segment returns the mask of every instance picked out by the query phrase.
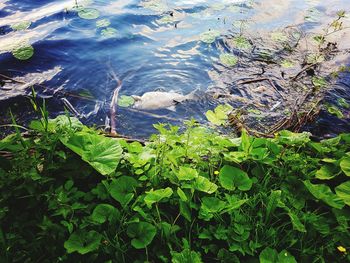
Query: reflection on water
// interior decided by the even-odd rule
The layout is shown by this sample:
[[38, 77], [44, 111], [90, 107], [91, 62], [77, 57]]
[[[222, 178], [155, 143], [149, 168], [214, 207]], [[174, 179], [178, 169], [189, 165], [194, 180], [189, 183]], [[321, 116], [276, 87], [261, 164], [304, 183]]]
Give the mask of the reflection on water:
[[[235, 95], [256, 104], [266, 101], [271, 115], [278, 110], [273, 108], [281, 99], [279, 95], [266, 88], [251, 86], [237, 88], [236, 82], [254, 76], [261, 72], [260, 64], [252, 64], [252, 58], [259, 52], [274, 52], [279, 48], [275, 38], [288, 27], [293, 28], [306, 35], [321, 31], [334, 17], [337, 11], [344, 9], [350, 11], [350, 2], [342, 0], [327, 1], [311, 0], [288, 0], [284, 1], [270, 0], [193, 0], [166, 1], [158, 0], [145, 1], [139, 0], [79, 0], [57, 1], [0, 0], [0, 73], [14, 77], [21, 77], [21, 81], [37, 84], [36, 78], [40, 78], [40, 83], [45, 82], [46, 91], [37, 86], [39, 95], [54, 96], [49, 102], [55, 104], [55, 113], [61, 113], [64, 105], [57, 90], [88, 97], [88, 100], [66, 97], [76, 110], [88, 117], [84, 121], [100, 125], [104, 124], [112, 94], [116, 84], [110, 76], [111, 69], [122, 79], [123, 85], [120, 95], [140, 95], [152, 91], [172, 91], [185, 94], [197, 89], [204, 94], [209, 90], [217, 89], [229, 91]], [[169, 119], [156, 118], [122, 108], [118, 112], [118, 129], [121, 133], [143, 136], [152, 132], [151, 123], [175, 118], [181, 120], [192, 117], [205, 121], [204, 113], [220, 102], [204, 96], [199, 101], [178, 105], [176, 112], [161, 110], [152, 113], [165, 116]], [[11, 97], [21, 102], [21, 96], [30, 92], [29, 84], [13, 88], [0, 88], [0, 108], [7, 108]], [[350, 99], [345, 75], [330, 91], [328, 101], [334, 101], [339, 97]], [[34, 46], [34, 55], [28, 60], [18, 60], [10, 52], [21, 43]], [[239, 59], [237, 65], [232, 68], [223, 65], [218, 57], [224, 52], [234, 53]], [[344, 49], [349, 48], [349, 31], [345, 30], [331, 36], [336, 40], [342, 38], [339, 48]], [[337, 58], [329, 61], [325, 71], [332, 67], [348, 63], [348, 56], [342, 52]], [[250, 41], [248, 48], [238, 49], [231, 37], [241, 35]], [[201, 37], [203, 33], [216, 31], [219, 35], [211, 44], [205, 43]], [[334, 117], [324, 114], [318, 123], [320, 127], [334, 121]], [[23, 30], [13, 30], [14, 26], [24, 21], [30, 22], [28, 28]], [[266, 71], [276, 80], [281, 80], [280, 73], [267, 67]], [[346, 130], [350, 128], [345, 120], [337, 120], [340, 129]], [[300, 43], [300, 49], [306, 51], [310, 46], [308, 37], [306, 43]], [[293, 69], [286, 70], [287, 74], [294, 74], [301, 68], [297, 65]], [[84, 9], [94, 10], [84, 18], [84, 14], [80, 13]], [[350, 27], [350, 19], [346, 17], [345, 21]], [[29, 117], [22, 114], [24, 120]], [[299, 62], [303, 58], [295, 58]]]

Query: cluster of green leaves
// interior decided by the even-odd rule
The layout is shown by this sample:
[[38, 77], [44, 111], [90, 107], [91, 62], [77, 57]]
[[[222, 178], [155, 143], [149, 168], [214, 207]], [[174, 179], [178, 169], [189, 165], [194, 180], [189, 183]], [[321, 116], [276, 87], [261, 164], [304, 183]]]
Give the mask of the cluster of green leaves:
[[31, 122], [30, 133], [24, 137], [18, 132], [0, 140], [0, 151], [8, 157], [0, 156], [0, 185], [2, 195], [0, 201], [0, 256], [4, 261], [16, 262], [222, 262], [343, 262], [350, 259], [344, 251], [350, 243], [349, 227], [350, 215], [350, 134], [343, 134], [335, 138], [318, 142], [311, 141], [308, 133], [297, 134], [283, 130], [274, 139], [254, 138], [243, 131], [241, 138], [229, 138], [197, 125], [192, 121], [187, 123], [187, 128], [181, 132], [177, 126], [155, 125], [159, 133], [154, 135], [144, 145], [138, 142], [129, 143], [121, 139], [107, 138], [97, 132], [82, 125], [77, 119], [60, 116], [52, 120], [45, 119]]

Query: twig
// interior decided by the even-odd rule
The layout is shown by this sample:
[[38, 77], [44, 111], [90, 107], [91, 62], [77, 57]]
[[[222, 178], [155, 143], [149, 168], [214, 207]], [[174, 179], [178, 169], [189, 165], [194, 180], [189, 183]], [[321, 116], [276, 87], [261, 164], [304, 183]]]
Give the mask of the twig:
[[307, 66], [300, 70], [295, 76], [290, 79], [293, 81], [294, 81], [304, 72], [312, 68], [318, 64], [318, 62], [316, 63], [314, 63]]

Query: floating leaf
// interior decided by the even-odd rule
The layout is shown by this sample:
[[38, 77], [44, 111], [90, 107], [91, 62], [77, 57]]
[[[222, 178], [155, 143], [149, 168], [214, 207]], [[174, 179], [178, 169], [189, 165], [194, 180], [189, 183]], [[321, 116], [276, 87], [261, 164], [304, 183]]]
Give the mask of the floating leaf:
[[215, 42], [216, 38], [220, 36], [220, 32], [215, 30], [213, 30], [205, 32], [200, 35], [200, 40], [205, 43], [211, 44], [211, 43]]
[[228, 67], [230, 67], [236, 65], [238, 61], [238, 58], [235, 56], [234, 55], [225, 53], [226, 54], [221, 54], [220, 57], [220, 62], [224, 65]]
[[232, 42], [234, 46], [235, 47], [239, 49], [247, 49], [251, 48], [251, 44], [250, 44], [249, 40], [242, 36], [239, 36], [234, 38], [233, 37]]
[[169, 198], [173, 193], [172, 189], [169, 187], [168, 187], [164, 189], [153, 190], [146, 192], [146, 195], [144, 199], [145, 202], [148, 207], [151, 207], [153, 203], [156, 203], [160, 201], [165, 198]]
[[226, 165], [220, 169], [219, 179], [220, 183], [225, 189], [230, 190], [234, 190], [237, 188], [242, 191], [247, 191], [251, 189], [252, 185], [252, 181], [245, 172], [238, 168], [232, 166]]
[[92, 8], [84, 8], [80, 10], [79, 9], [78, 15], [80, 18], [89, 20], [96, 19], [100, 16], [100, 12], [96, 9]]
[[124, 95], [122, 95], [118, 100], [118, 106], [123, 107], [129, 107], [133, 105], [135, 101], [133, 97]]
[[309, 191], [315, 198], [323, 201], [330, 206], [338, 209], [342, 209], [344, 207], [344, 203], [342, 199], [333, 193], [330, 188], [326, 185], [322, 184], [313, 184], [309, 181], [304, 181], [304, 184]]
[[96, 250], [99, 248], [102, 237], [102, 235], [97, 232], [92, 230], [88, 232], [82, 230], [72, 233], [68, 240], [64, 243], [64, 247], [65, 247], [68, 253], [78, 252], [78, 253], [83, 255]]
[[350, 176], [350, 157], [345, 157], [345, 158], [341, 160], [340, 165], [340, 166], [342, 170], [345, 174], [346, 176]]
[[96, 22], [96, 27], [100, 28], [107, 27], [112, 23], [107, 19], [101, 19], [97, 21]]
[[156, 229], [153, 225], [146, 222], [139, 222], [137, 223], [133, 223], [128, 226], [127, 231], [127, 235], [131, 238], [132, 238], [131, 242], [132, 246], [136, 248], [137, 249], [141, 249], [145, 248], [151, 243], [154, 238], [156, 234]]
[[339, 105], [340, 106], [344, 108], [350, 108], [350, 104], [343, 98], [339, 98], [337, 101], [337, 102]]
[[112, 38], [117, 36], [118, 32], [115, 28], [108, 27], [106, 28], [101, 31], [101, 35], [106, 38]]
[[138, 183], [133, 177], [125, 176], [121, 176], [115, 180], [109, 185], [108, 190], [111, 196], [116, 200], [124, 207], [131, 201], [134, 196], [134, 194], [135, 190], [138, 185]]
[[19, 31], [28, 29], [30, 27], [31, 23], [30, 21], [24, 21], [11, 25], [11, 28], [16, 31]]
[[339, 185], [335, 188], [335, 191], [338, 197], [342, 199], [349, 207], [350, 205], [350, 180]]
[[285, 60], [282, 61], [280, 65], [284, 68], [291, 68], [295, 66], [294, 62], [290, 60], [285, 59]]
[[19, 46], [15, 47], [12, 51], [13, 56], [18, 59], [21, 60], [27, 60], [31, 58], [33, 56], [34, 52], [34, 48], [30, 45], [29, 44], [27, 45]]

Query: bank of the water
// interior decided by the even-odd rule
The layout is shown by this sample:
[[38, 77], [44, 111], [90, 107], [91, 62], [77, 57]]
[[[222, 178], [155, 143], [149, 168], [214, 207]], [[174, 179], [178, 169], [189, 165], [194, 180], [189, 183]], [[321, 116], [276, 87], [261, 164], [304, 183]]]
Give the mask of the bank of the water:
[[32, 121], [25, 134], [14, 124], [18, 131], [0, 141], [0, 185], [2, 196], [0, 200], [0, 254], [3, 262], [207, 262], [345, 262], [349, 260], [350, 180], [350, 134], [342, 134], [334, 138], [317, 142], [310, 140], [310, 134], [281, 131], [272, 139], [255, 138], [242, 131], [242, 136], [238, 138], [220, 135], [210, 129], [199, 126], [194, 121], [186, 123], [187, 129], [181, 132], [178, 127], [159, 124], [154, 125], [159, 132], [146, 141], [127, 142], [123, 139], [106, 137], [97, 130], [86, 127], [75, 118], [60, 116], [55, 119], [45, 119]]

